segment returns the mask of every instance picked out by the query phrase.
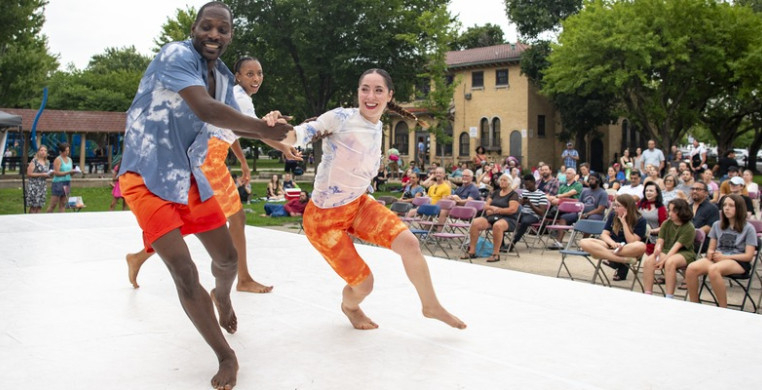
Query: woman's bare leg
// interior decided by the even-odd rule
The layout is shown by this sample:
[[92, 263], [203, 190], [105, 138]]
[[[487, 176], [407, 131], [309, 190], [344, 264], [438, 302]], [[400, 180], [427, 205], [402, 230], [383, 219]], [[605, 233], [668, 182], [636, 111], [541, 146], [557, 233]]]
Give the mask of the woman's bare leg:
[[740, 274], [744, 272], [744, 269], [736, 261], [730, 260], [723, 260], [713, 264], [708, 270], [708, 275], [711, 285], [719, 306], [725, 308], [727, 307], [727, 301], [726, 286], [724, 276], [735, 274]]
[[245, 213], [243, 209], [238, 212], [229, 218], [229, 229], [232, 240], [238, 254], [238, 280], [236, 290], [239, 291], [257, 293], [267, 293], [271, 292], [273, 287], [263, 285], [253, 279], [249, 272], [247, 264], [247, 253], [245, 233]]
[[709, 267], [714, 263], [706, 258], [701, 259], [691, 263], [686, 270], [685, 279], [690, 302], [699, 303], [698, 288], [698, 278], [703, 275], [708, 274]]
[[152, 256], [152, 253], [149, 253], [144, 249], [136, 253], [128, 253], [126, 256], [126, 261], [128, 265], [128, 277], [130, 282], [135, 289], [140, 287], [137, 282], [137, 276], [141, 267], [146, 260]]
[[403, 266], [409, 279], [415, 287], [421, 301], [423, 314], [425, 317], [437, 319], [459, 329], [465, 329], [466, 325], [463, 321], [451, 314], [441, 305], [436, 296], [427, 263], [420, 250], [420, 246], [417, 239], [409, 230], [405, 230], [396, 237], [392, 243], [391, 249], [402, 257]]
[[675, 254], [666, 259], [665, 260], [664, 270], [665, 274], [665, 283], [666, 293], [669, 297], [673, 296], [676, 288], [677, 280], [677, 270], [687, 266], [687, 262], [683, 256], [679, 254]]
[[342, 301], [341, 308], [343, 313], [348, 317], [354, 328], [362, 330], [376, 329], [379, 326], [364, 314], [359, 305], [372, 292], [374, 281], [372, 272], [367, 278], [357, 285], [354, 286], [346, 285], [343, 290], [342, 295]]

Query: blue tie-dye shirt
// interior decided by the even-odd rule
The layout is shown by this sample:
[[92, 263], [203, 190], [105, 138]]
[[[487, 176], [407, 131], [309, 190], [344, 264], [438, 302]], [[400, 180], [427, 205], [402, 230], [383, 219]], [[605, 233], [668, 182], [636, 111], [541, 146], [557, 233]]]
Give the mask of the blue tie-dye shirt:
[[[124, 153], [119, 174], [134, 172], [142, 176], [147, 187], [152, 193], [168, 201], [187, 205], [191, 179], [195, 178], [203, 202], [213, 196], [213, 190], [200, 168], [206, 156], [208, 136], [219, 129], [200, 120], [178, 93], [182, 90], [192, 86], [207, 87], [207, 61], [195, 49], [190, 41], [168, 43], [164, 46], [148, 67], [141, 81], [136, 95], [127, 113]], [[234, 79], [232, 74], [222, 61], [218, 59], [215, 71], [216, 99], [238, 110], [233, 91]]]
[[295, 145], [303, 147], [318, 134], [329, 134], [322, 142], [323, 157], [317, 170], [311, 201], [319, 208], [335, 208], [349, 203], [371, 190], [370, 182], [377, 174], [381, 159], [382, 122], [373, 124], [362, 116], [357, 108], [337, 108], [322, 115], [315, 121], [294, 127], [296, 134]]

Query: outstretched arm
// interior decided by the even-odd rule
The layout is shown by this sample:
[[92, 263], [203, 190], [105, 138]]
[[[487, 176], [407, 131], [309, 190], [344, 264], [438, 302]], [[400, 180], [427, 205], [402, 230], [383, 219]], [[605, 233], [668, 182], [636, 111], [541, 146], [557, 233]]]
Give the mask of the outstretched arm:
[[239, 136], [258, 139], [269, 139], [278, 141], [284, 139], [288, 131], [292, 129], [292, 126], [284, 123], [277, 123], [270, 127], [265, 121], [242, 114], [233, 108], [223, 103], [212, 98], [203, 86], [190, 86], [179, 91], [180, 96], [184, 99], [194, 113], [203, 121], [219, 127], [229, 129]]

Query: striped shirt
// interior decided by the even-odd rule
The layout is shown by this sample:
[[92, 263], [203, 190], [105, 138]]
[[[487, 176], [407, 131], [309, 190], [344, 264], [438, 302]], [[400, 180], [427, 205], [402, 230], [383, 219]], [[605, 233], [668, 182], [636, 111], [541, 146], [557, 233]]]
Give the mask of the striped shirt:
[[[549, 204], [546, 194], [538, 189], [534, 191], [524, 191], [521, 198], [525, 198], [529, 199], [530, 203], [536, 207], [548, 206]], [[534, 213], [534, 210], [530, 207], [526, 205], [522, 205], [523, 213]]]

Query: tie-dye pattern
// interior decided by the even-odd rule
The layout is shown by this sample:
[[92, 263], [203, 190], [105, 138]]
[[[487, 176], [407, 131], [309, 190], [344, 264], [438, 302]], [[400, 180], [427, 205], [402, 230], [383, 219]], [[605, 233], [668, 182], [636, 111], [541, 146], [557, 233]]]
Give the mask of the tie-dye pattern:
[[372, 178], [376, 176], [380, 162], [382, 133], [381, 122], [373, 124], [361, 116], [358, 108], [337, 108], [322, 115], [315, 121], [296, 126], [296, 146], [304, 146], [319, 134], [329, 134], [322, 142], [323, 155], [315, 180], [312, 201], [318, 208], [331, 208], [345, 205], [359, 198], [369, 190]]
[[237, 188], [227, 167], [226, 162], [230, 145], [227, 141], [214, 137], [208, 138], [208, 151], [204, 162], [201, 167], [205, 176], [209, 181], [211, 186], [214, 191], [214, 195], [227, 218], [237, 213], [243, 208]]
[[350, 285], [357, 285], [367, 278], [370, 272], [369, 268], [356, 251], [350, 235], [356, 236], [364, 241], [376, 244], [382, 247], [389, 248], [396, 237], [407, 229], [406, 225], [392, 212], [369, 196], [363, 195], [349, 204], [332, 208], [318, 208], [311, 200], [307, 205], [303, 217], [303, 224], [305, 233], [308, 239], [335, 271], [340, 276]]
[[[134, 172], [139, 174], [150, 191], [161, 198], [176, 203], [187, 204], [192, 177], [197, 183], [202, 200], [206, 200], [213, 196], [212, 187], [200, 168], [206, 156], [208, 135], [204, 139], [203, 143], [194, 143], [201, 133], [216, 131], [200, 120], [180, 96], [179, 91], [192, 86], [207, 87], [207, 62], [193, 47], [190, 40], [166, 44], [150, 64], [141, 80], [137, 93], [127, 114], [124, 154], [119, 174]], [[226, 104], [238, 109], [233, 93], [233, 76], [222, 61], [218, 59], [215, 72], [216, 98]]]

